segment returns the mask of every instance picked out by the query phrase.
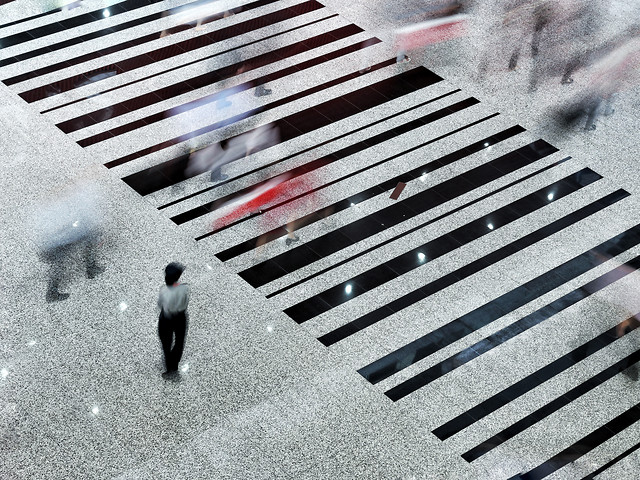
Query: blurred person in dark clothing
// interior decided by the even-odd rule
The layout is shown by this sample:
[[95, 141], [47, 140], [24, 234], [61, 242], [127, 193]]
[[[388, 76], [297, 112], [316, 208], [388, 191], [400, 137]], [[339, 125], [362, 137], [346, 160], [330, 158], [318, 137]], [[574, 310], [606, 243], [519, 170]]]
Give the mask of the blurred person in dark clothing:
[[163, 374], [165, 378], [177, 375], [179, 363], [183, 354], [185, 337], [187, 332], [188, 324], [187, 310], [190, 290], [188, 284], [177, 283], [185, 267], [177, 262], [172, 262], [165, 267], [165, 284], [160, 289], [158, 303], [160, 310], [158, 325], [158, 332], [164, 354], [166, 370]]

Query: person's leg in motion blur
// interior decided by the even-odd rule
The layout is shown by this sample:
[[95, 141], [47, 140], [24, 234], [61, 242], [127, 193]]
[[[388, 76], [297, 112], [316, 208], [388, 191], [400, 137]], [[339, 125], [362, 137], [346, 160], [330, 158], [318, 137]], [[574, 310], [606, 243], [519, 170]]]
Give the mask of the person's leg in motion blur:
[[605, 98], [604, 103], [604, 108], [602, 114], [605, 116], [609, 116], [614, 114], [615, 112], [614, 104], [616, 100], [617, 96], [617, 93], [613, 93]]
[[92, 279], [96, 277], [105, 271], [105, 267], [97, 265], [96, 257], [99, 241], [97, 235], [91, 234], [86, 239], [84, 243], [84, 255], [86, 274], [87, 278]]
[[173, 318], [173, 333], [175, 333], [175, 342], [172, 350], [171, 351], [171, 371], [177, 371], [183, 352], [185, 339], [187, 331], [187, 320], [186, 315], [184, 312]]
[[288, 246], [292, 243], [296, 242], [300, 240], [299, 236], [295, 232], [298, 227], [297, 226], [298, 222], [295, 218], [293, 212], [289, 216], [288, 222], [286, 226], [288, 233], [284, 243]]
[[596, 130], [596, 120], [598, 116], [601, 102], [601, 98], [595, 97], [587, 104], [587, 118], [586, 123], [584, 129], [588, 131]]
[[258, 97], [270, 95], [272, 92], [272, 90], [265, 87], [264, 84], [260, 84], [255, 88], [254, 92], [254, 96]]
[[171, 373], [173, 371], [173, 364], [172, 351], [171, 347], [173, 342], [173, 336], [174, 332], [172, 326], [171, 318], [166, 317], [162, 311], [159, 318], [158, 329], [159, 338], [161, 342], [164, 354], [166, 371], [165, 373]]
[[61, 293], [59, 289], [63, 274], [63, 259], [68, 256], [69, 250], [66, 246], [57, 246], [46, 250], [43, 255], [44, 259], [49, 265], [46, 298], [46, 302], [53, 302], [65, 300], [69, 297], [69, 293]]
[[515, 70], [517, 67], [518, 61], [520, 54], [520, 46], [513, 51], [509, 61], [508, 68], [510, 70]]

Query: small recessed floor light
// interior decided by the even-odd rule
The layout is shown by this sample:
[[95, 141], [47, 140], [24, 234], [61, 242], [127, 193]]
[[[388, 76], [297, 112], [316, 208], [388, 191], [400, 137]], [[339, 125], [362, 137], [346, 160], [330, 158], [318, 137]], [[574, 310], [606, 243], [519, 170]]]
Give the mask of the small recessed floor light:
[[487, 142], [485, 142], [484, 145], [484, 147], [488, 147], [490, 144]]
[[1, 373], [2, 378], [6, 378], [7, 377], [9, 373], [7, 369], [6, 368], [2, 368], [4, 369], [0, 370], [0, 375]]
[[349, 284], [345, 287], [345, 291], [347, 294], [351, 294], [352, 290], [352, 288], [351, 284]]
[[31, 346], [35, 345], [36, 341], [34, 340], [32, 340], [28, 342], [28, 345]]
[[119, 306], [121, 312], [122, 312], [126, 310], [128, 306], [125, 302], [121, 302]]
[[267, 331], [270, 332], [274, 331], [273, 330], [273, 327], [270, 325], [267, 326]]
[[487, 225], [490, 230], [493, 230], [494, 227], [492, 223], [490, 223]]
[[110, 16], [110, 11], [107, 9], [106, 8], [103, 12], [103, 16], [106, 18]]
[[189, 370], [189, 365], [190, 364], [186, 363], [181, 367], [180, 368], [180, 369], [183, 373]]
[[208, 263], [206, 266], [209, 270], [212, 270], [213, 269], [212, 266], [211, 267]]
[[98, 415], [99, 411], [99, 408], [96, 406], [94, 406], [91, 411], [94, 415]]
[[549, 193], [547, 197], [549, 201], [553, 200], [554, 196], [554, 194], [553, 193]]
[[419, 251], [418, 256], [419, 260], [422, 262], [426, 259], [426, 255], [424, 253], [420, 252]]

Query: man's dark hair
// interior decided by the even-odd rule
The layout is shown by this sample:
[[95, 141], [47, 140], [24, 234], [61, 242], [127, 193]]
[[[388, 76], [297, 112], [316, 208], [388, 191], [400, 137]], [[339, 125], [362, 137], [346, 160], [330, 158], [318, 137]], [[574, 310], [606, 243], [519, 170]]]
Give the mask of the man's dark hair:
[[176, 262], [171, 262], [165, 269], [165, 281], [168, 286], [172, 285], [178, 281], [185, 267]]

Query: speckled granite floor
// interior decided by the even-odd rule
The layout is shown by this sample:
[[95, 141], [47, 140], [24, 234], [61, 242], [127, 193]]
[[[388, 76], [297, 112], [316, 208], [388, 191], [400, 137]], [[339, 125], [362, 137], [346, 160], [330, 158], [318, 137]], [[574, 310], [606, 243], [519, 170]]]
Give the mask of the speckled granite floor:
[[[547, 77], [533, 94], [527, 91], [531, 59], [524, 58], [516, 72], [501, 67], [506, 57], [488, 45], [497, 11], [493, 2], [479, 2], [467, 37], [410, 53], [411, 62], [396, 64], [392, 32], [424, 2], [243, 0], [208, 3], [173, 0], [86, 1], [62, 10], [58, 4], [18, 0], [0, 3], [0, 97], [2, 204], [0, 355], [0, 479], [388, 479], [635, 478], [639, 465], [640, 393], [637, 378], [639, 334], [631, 317], [639, 312], [640, 226], [638, 216], [638, 88], [620, 93], [612, 116], [599, 117], [596, 130], [561, 135], [550, 119], [550, 108], [582, 89], [587, 77], [578, 71], [569, 87]], [[46, 302], [48, 267], [40, 253], [61, 198], [82, 212], [91, 206], [72, 196], [91, 184], [102, 231], [96, 259], [106, 272], [87, 279], [79, 252], [68, 252], [61, 289], [71, 295], [64, 301]], [[165, 381], [157, 328], [156, 298], [166, 263], [175, 260], [187, 265], [183, 280], [191, 285], [190, 323], [179, 378]], [[238, 154], [222, 170], [228, 179], [211, 184], [209, 172], [189, 170], [189, 152], [226, 139], [229, 145], [243, 144], [264, 124], [281, 139]], [[639, 16], [640, 4], [630, 0], [602, 4], [602, 38], [611, 37]], [[187, 5], [206, 12], [201, 29], [191, 28]], [[264, 193], [243, 210], [236, 207], [257, 189]], [[293, 221], [300, 241], [288, 245], [286, 233]], [[485, 58], [491, 66], [488, 77], [477, 74]], [[400, 182], [406, 185], [396, 200], [389, 198]], [[263, 84], [272, 94], [256, 96]]]

